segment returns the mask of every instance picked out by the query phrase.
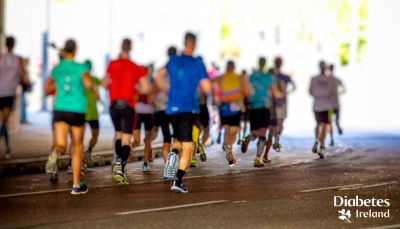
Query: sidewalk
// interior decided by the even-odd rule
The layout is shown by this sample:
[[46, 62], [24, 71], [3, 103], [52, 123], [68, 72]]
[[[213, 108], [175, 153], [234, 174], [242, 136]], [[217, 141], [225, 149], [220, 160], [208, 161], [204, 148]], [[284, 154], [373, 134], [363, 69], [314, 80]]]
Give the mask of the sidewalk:
[[[21, 125], [18, 132], [10, 134], [10, 142], [12, 150], [12, 159], [4, 159], [4, 142], [0, 142], [0, 176], [5, 175], [15, 175], [38, 172], [44, 172], [44, 165], [52, 145], [51, 117], [51, 113], [31, 113], [28, 117], [31, 124], [25, 125]], [[108, 115], [101, 115], [100, 120], [100, 134], [98, 142], [92, 154], [95, 166], [110, 164], [113, 159], [113, 129], [111, 121]], [[160, 148], [162, 144], [162, 135], [160, 134], [153, 143], [153, 156], [158, 157], [160, 152]], [[143, 155], [143, 139], [140, 146], [132, 152], [132, 160], [136, 161], [142, 159]], [[69, 165], [69, 154], [62, 155], [59, 164], [61, 170]], [[85, 134], [85, 150], [91, 135], [88, 125]], [[142, 140], [144, 134], [142, 134]]]

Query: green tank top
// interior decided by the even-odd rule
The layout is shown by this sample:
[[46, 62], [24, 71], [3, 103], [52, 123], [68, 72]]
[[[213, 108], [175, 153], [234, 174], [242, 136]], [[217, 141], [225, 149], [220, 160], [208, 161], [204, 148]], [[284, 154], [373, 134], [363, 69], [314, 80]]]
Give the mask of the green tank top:
[[56, 92], [54, 106], [55, 111], [73, 112], [80, 113], [86, 113], [87, 109], [87, 100], [82, 79], [82, 74], [87, 72], [87, 68], [82, 64], [80, 64], [74, 61], [61, 60], [61, 61], [52, 71], [51, 76], [54, 80], [56, 84]]

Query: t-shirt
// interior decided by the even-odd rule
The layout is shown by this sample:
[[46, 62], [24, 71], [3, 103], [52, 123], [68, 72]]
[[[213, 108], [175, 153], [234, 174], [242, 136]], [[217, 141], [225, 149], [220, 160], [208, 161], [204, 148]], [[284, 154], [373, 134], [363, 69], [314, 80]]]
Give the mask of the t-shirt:
[[327, 111], [333, 108], [332, 103], [332, 98], [334, 97], [335, 91], [335, 81], [332, 77], [328, 77], [323, 75], [319, 75], [312, 78], [310, 86], [311, 95], [314, 97], [313, 110], [317, 112]]
[[257, 71], [250, 75], [249, 80], [249, 81], [253, 88], [254, 92], [254, 94], [248, 98], [248, 105], [249, 109], [256, 109], [271, 106], [272, 104], [272, 97], [270, 91], [270, 87], [276, 84], [276, 80], [274, 76], [272, 74], [259, 71]]
[[17, 56], [11, 53], [5, 53], [7, 54], [0, 55], [0, 97], [4, 97], [15, 96], [16, 90], [16, 86], [19, 84], [20, 80], [20, 58]]
[[232, 72], [229, 72], [221, 76], [220, 87], [221, 91], [220, 98], [221, 103], [219, 107], [219, 111], [221, 116], [225, 117], [226, 116], [230, 116], [240, 114], [244, 109], [244, 105], [243, 100], [244, 96], [242, 91], [242, 87], [240, 79], [241, 76], [236, 74]]
[[108, 89], [109, 89], [110, 104], [118, 100], [122, 100], [126, 101], [131, 108], [135, 108], [135, 96], [137, 95], [137, 91], [136, 86], [139, 82], [140, 78], [145, 77], [147, 73], [146, 68], [138, 65], [128, 59], [116, 59], [118, 60], [111, 61], [106, 71], [110, 76], [111, 81]]
[[199, 109], [199, 105], [197, 91], [197, 87], [200, 81], [203, 79], [209, 78], [208, 77], [205, 66], [201, 58], [194, 57], [192, 56], [183, 55], [171, 57], [166, 66], [167, 71], [170, 79], [170, 88], [168, 94], [168, 99], [166, 111], [167, 114], [175, 114], [187, 112], [195, 113]]
[[287, 102], [287, 86], [291, 81], [292, 83], [291, 77], [282, 73], [279, 73], [276, 77], [276, 78], [278, 82], [278, 90], [283, 94], [283, 98], [275, 99], [275, 101], [274, 101], [277, 106], [281, 106], [286, 104]]
[[[88, 106], [87, 111], [85, 116], [85, 120], [88, 121], [98, 120], [97, 100], [98, 99], [94, 97], [92, 90], [88, 89], [86, 89], [85, 92], [88, 102]], [[100, 80], [95, 77], [91, 76], [91, 80], [94, 86], [94, 88], [97, 92], [98, 91], [98, 87], [100, 84]]]
[[342, 83], [341, 80], [333, 76], [332, 77], [335, 83], [334, 85], [334, 87], [335, 85], [334, 94], [332, 98], [332, 105], [333, 109], [339, 109], [340, 107], [338, 91], [339, 86], [343, 84]]
[[71, 112], [82, 113], [86, 113], [87, 109], [87, 99], [82, 79], [83, 74], [88, 71], [87, 67], [72, 60], [61, 60], [59, 64], [55, 66], [51, 73], [51, 76], [54, 80], [56, 84], [56, 91], [54, 105], [54, 110], [57, 111]]

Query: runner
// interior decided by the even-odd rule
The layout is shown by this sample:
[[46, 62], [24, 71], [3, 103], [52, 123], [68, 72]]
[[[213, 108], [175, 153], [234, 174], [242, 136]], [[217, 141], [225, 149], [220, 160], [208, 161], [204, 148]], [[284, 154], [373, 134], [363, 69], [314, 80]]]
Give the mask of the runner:
[[[269, 158], [269, 152], [272, 145], [273, 138], [277, 139], [276, 138], [278, 134], [278, 122], [276, 109], [275, 100], [274, 95], [273, 98], [272, 106], [269, 107], [270, 119], [268, 129], [268, 138], [266, 142], [265, 152], [263, 158], [263, 163], [271, 163], [271, 161]], [[280, 150], [280, 148], [276, 149], [275, 149], [278, 153]], [[253, 165], [256, 167], [256, 165], [260, 165], [258, 164]]]
[[258, 138], [256, 159], [255, 157], [254, 162], [254, 167], [260, 167], [264, 166], [264, 162], [261, 158], [264, 148], [266, 144], [266, 131], [269, 125], [270, 119], [270, 112], [268, 108], [271, 106], [272, 100], [272, 93], [278, 98], [282, 97], [281, 93], [278, 91], [275, 77], [271, 74], [266, 71], [265, 72], [266, 60], [264, 57], [260, 57], [258, 62], [259, 66], [258, 70], [251, 74], [249, 80], [254, 90], [254, 95], [248, 98], [249, 106], [249, 113], [251, 134], [245, 137], [245, 139], [242, 143], [241, 149], [244, 154], [247, 151], [249, 143], [254, 140]]
[[326, 76], [325, 71], [326, 65], [322, 60], [319, 65], [321, 72], [319, 75], [313, 77], [311, 81], [309, 91], [310, 95], [314, 98], [313, 108], [317, 124], [316, 133], [316, 140], [312, 148], [312, 153], [318, 153], [320, 158], [324, 158], [325, 143], [325, 139], [326, 135], [330, 130], [330, 111], [332, 108], [332, 99], [335, 93], [335, 81], [331, 78]]
[[[238, 139], [237, 144], [240, 145], [244, 139], [245, 136], [247, 136], [247, 129], [249, 120], [248, 105], [247, 97], [244, 97], [243, 101], [244, 103], [244, 111], [242, 111], [241, 118], [241, 126], [242, 134], [241, 134], [240, 130], [239, 132], [238, 136], [239, 135]], [[246, 78], [248, 82], [248, 76], [246, 70], [242, 70], [242, 77], [246, 77]]]
[[9, 143], [9, 139], [7, 126], [10, 115], [13, 107], [16, 94], [16, 89], [17, 85], [21, 82], [26, 85], [30, 84], [29, 83], [29, 79], [26, 71], [21, 57], [14, 55], [13, 50], [15, 45], [15, 41], [14, 37], [7, 37], [6, 40], [7, 53], [0, 55], [0, 108], [1, 116], [0, 139], [4, 138], [6, 147], [5, 154], [5, 159], [10, 159], [12, 150]]
[[197, 165], [196, 153], [199, 154], [201, 161], [205, 162], [207, 159], [205, 148], [205, 145], [209, 137], [209, 123], [210, 119], [207, 104], [207, 95], [200, 89], [198, 89], [198, 95], [199, 109], [196, 113], [195, 124], [193, 127], [192, 136], [193, 134], [193, 140], [195, 144], [195, 149], [194, 149], [190, 166], [195, 168]]
[[[338, 132], [339, 136], [343, 134], [343, 131], [340, 125], [340, 108], [339, 95], [344, 94], [346, 90], [344, 85], [341, 80], [336, 77], [334, 73], [334, 66], [333, 64], [329, 66], [329, 71], [327, 72], [327, 76], [333, 78], [335, 82], [335, 91], [334, 89], [335, 94], [334, 94], [332, 103], [333, 109], [333, 114], [335, 114], [335, 123], [337, 127]], [[331, 139], [330, 146], [334, 146], [334, 144], [333, 127], [331, 125], [330, 132], [330, 137]]]
[[106, 77], [103, 80], [102, 85], [109, 90], [110, 106], [110, 114], [115, 131], [114, 144], [116, 155], [116, 162], [112, 167], [113, 179], [117, 181], [120, 184], [129, 184], [129, 183], [125, 175], [125, 168], [131, 149], [131, 143], [133, 127], [134, 109], [136, 103], [135, 98], [138, 93], [147, 94], [151, 92], [150, 85], [146, 76], [147, 73], [145, 68], [138, 65], [131, 61], [129, 55], [132, 48], [132, 43], [130, 39], [125, 39], [122, 41], [121, 52], [118, 59], [111, 61], [107, 69]]
[[[163, 145], [162, 149], [163, 157], [163, 163], [165, 164], [167, 160], [168, 153], [170, 152], [171, 143], [172, 139], [170, 131], [170, 122], [169, 118], [165, 113], [167, 101], [168, 97], [166, 92], [157, 86], [156, 82], [153, 87], [156, 91], [153, 103], [156, 111], [154, 115], [155, 124], [155, 128], [157, 128], [157, 133], [160, 126], [162, 131], [163, 137]], [[172, 46], [168, 48], [167, 53], [168, 57], [171, 58], [177, 55], [177, 49]], [[163, 86], [169, 87], [169, 82], [168, 77], [164, 77], [162, 83]], [[157, 82], [157, 77], [156, 80]]]
[[[276, 78], [278, 83], [278, 87], [279, 91], [283, 94], [283, 98], [279, 99], [275, 99], [276, 113], [278, 125], [276, 130], [275, 139], [273, 147], [276, 151], [280, 151], [281, 146], [279, 142], [280, 137], [282, 133], [284, 126], [284, 121], [287, 117], [287, 95], [295, 91], [296, 87], [295, 83], [292, 81], [291, 77], [281, 72], [281, 68], [283, 63], [282, 57], [276, 57], [274, 61], [274, 67], [272, 71]], [[287, 90], [289, 85], [291, 85], [291, 90]]]
[[179, 166], [171, 190], [175, 192], [184, 193], [188, 192], [182, 181], [184, 175], [189, 167], [194, 147], [192, 132], [195, 119], [195, 112], [199, 109], [196, 101], [197, 95], [197, 88], [199, 84], [201, 89], [207, 94], [211, 94], [212, 87], [203, 62], [201, 58], [193, 56], [196, 44], [196, 36], [192, 33], [185, 34], [184, 44], [185, 46], [182, 55], [171, 57], [165, 68], [161, 69], [157, 77], [157, 83], [159, 88], [167, 88], [162, 83], [162, 78], [168, 74], [170, 79], [170, 87], [168, 91], [168, 100], [166, 112], [170, 116], [174, 132], [173, 131], [174, 140], [171, 152], [169, 153], [167, 162], [164, 169], [166, 177], [173, 178], [175, 170], [177, 157], [178, 153], [181, 153], [179, 162]]
[[[83, 167], [85, 170], [88, 166], [92, 166], [92, 152], [98, 140], [99, 132], [99, 117], [97, 107], [97, 103], [98, 97], [94, 97], [92, 91], [86, 88], [85, 93], [87, 98], [88, 106], [87, 111], [85, 117], [85, 121], [89, 124], [91, 131], [91, 138], [89, 142], [88, 149], [84, 153], [84, 162]], [[84, 64], [88, 70], [91, 80], [93, 84], [93, 88], [98, 95], [98, 88], [100, 84], [100, 80], [96, 77], [91, 75], [92, 66], [92, 62], [89, 60], [85, 60]]]
[[77, 47], [75, 40], [70, 39], [66, 41], [64, 49], [65, 53], [64, 59], [56, 66], [53, 69], [45, 84], [45, 91], [50, 94], [56, 88], [55, 100], [53, 109], [55, 134], [55, 146], [50, 154], [46, 164], [46, 171], [50, 176], [51, 181], [56, 181], [58, 172], [57, 163], [58, 154], [64, 153], [67, 146], [67, 142], [68, 132], [71, 136], [71, 155], [73, 174], [73, 186], [71, 192], [74, 195], [88, 193], [88, 188], [85, 183], [80, 180], [83, 155], [83, 140], [84, 134], [85, 114], [87, 110], [87, 99], [84, 92], [84, 88], [91, 89], [94, 96], [97, 96], [90, 78], [87, 67], [74, 61], [76, 53]]
[[244, 104], [243, 100], [245, 96], [249, 96], [253, 93], [250, 85], [245, 76], [241, 75], [235, 74], [235, 65], [233, 61], [228, 61], [227, 64], [226, 73], [220, 77], [213, 80], [221, 89], [220, 102], [220, 112], [221, 124], [224, 130], [223, 150], [225, 151], [227, 160], [230, 168], [235, 168], [236, 160], [232, 149], [233, 145], [236, 141], [236, 136], [240, 131], [240, 127], [241, 115], [244, 110]]
[[138, 101], [135, 107], [134, 125], [133, 136], [134, 141], [132, 144], [132, 148], [136, 148], [140, 143], [141, 138], [140, 133], [142, 124], [144, 125], [145, 133], [144, 141], [145, 145], [144, 149], [143, 166], [143, 172], [150, 172], [150, 167], [149, 163], [152, 159], [150, 154], [152, 150], [151, 141], [152, 132], [153, 124], [153, 119], [154, 107], [152, 103], [152, 94], [146, 95], [139, 95]]

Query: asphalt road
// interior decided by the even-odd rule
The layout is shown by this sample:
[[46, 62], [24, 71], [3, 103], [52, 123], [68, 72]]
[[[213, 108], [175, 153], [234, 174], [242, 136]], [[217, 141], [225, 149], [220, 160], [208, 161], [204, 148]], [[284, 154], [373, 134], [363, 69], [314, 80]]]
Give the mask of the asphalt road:
[[[189, 194], [177, 194], [169, 191], [170, 182], [160, 182], [159, 177], [162, 168], [160, 159], [156, 159], [152, 164], [152, 173], [146, 174], [141, 173], [141, 163], [128, 164], [128, 178], [132, 184], [125, 186], [118, 186], [111, 180], [110, 167], [94, 168], [83, 177], [90, 187], [89, 194], [78, 196], [71, 196], [68, 191], [71, 184], [71, 176], [62, 171], [59, 184], [48, 184], [46, 175], [40, 174], [0, 178], [0, 227], [75, 228], [360, 228], [386, 226], [400, 227], [400, 149], [400, 138], [391, 136], [368, 136], [362, 135], [340, 140], [341, 145], [330, 149], [328, 158], [321, 160], [309, 151], [311, 139], [293, 138], [285, 138], [283, 151], [279, 153], [271, 152], [272, 163], [260, 169], [252, 168], [255, 146], [246, 154], [237, 153], [239, 167], [233, 171], [229, 170], [219, 145], [208, 149], [208, 161], [190, 170], [184, 183], [189, 189]], [[334, 207], [334, 196], [364, 199], [388, 199], [391, 204], [387, 207]], [[391, 211], [389, 218], [359, 218], [356, 212], [377, 212]], [[351, 217], [347, 218], [350, 222], [340, 219], [338, 211], [343, 209], [351, 211]]]

